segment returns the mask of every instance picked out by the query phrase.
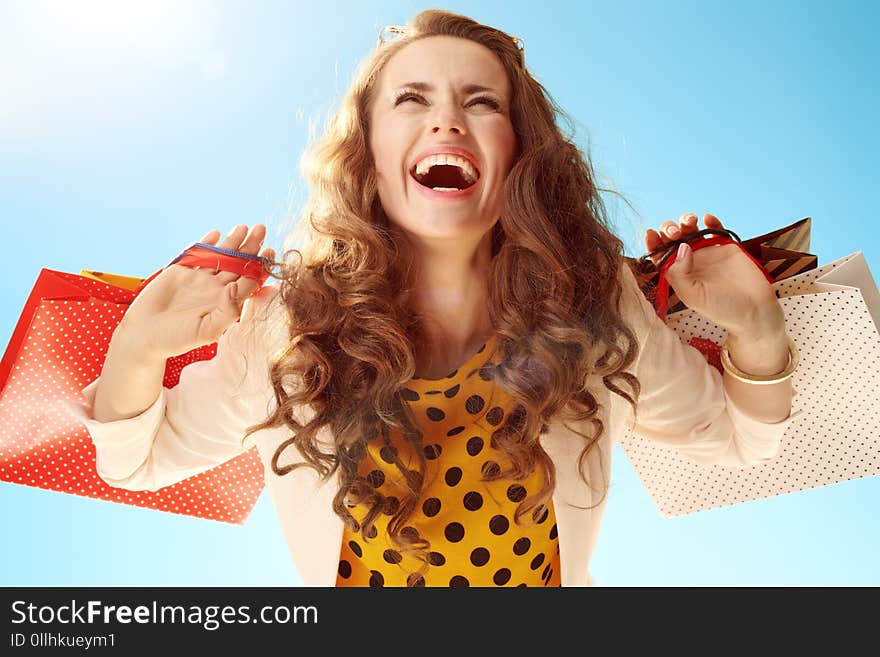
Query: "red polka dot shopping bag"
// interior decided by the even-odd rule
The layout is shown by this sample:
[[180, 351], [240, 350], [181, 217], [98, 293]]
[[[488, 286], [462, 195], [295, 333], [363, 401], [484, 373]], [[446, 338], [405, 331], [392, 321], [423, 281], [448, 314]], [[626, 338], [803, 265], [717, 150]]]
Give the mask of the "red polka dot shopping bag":
[[[0, 363], [0, 481], [236, 524], [243, 524], [264, 487], [263, 468], [254, 448], [212, 469], [156, 491], [129, 491], [109, 486], [97, 475], [95, 449], [88, 431], [67, 410], [68, 402], [82, 403], [81, 390], [100, 374], [112, 334], [140, 287], [150, 280], [89, 271], [73, 274], [43, 268], [38, 277]], [[191, 267], [206, 263], [230, 271], [265, 282], [267, 275], [256, 258], [196, 243], [174, 261]], [[163, 385], [169, 389], [178, 383], [181, 370], [189, 363], [212, 358], [216, 353], [216, 342], [167, 360]]]
[[[820, 266], [809, 260], [809, 218], [780, 230], [740, 244], [761, 265], [776, 291], [786, 318], [786, 329], [800, 351], [800, 363], [793, 376], [795, 395], [790, 421], [783, 437], [781, 450], [773, 459], [745, 467], [708, 465], [688, 459], [675, 449], [655, 443], [627, 429], [620, 445], [663, 517], [678, 516], [880, 474], [880, 294], [861, 251]], [[727, 331], [683, 305], [657, 276], [642, 273], [643, 291], [681, 340], [694, 346], [721, 371], [717, 356]]]

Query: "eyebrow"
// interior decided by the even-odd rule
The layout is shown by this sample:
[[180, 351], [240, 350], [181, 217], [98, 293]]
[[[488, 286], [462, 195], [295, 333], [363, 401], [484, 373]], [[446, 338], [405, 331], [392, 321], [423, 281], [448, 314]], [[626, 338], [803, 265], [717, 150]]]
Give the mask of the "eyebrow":
[[[500, 95], [500, 92], [493, 88], [477, 84], [469, 84], [462, 87], [462, 91], [467, 95], [482, 92], [488, 91], [496, 93]], [[427, 92], [434, 91], [434, 87], [430, 83], [424, 82], [409, 82], [398, 86], [397, 89], [410, 88], [419, 91], [425, 91]]]

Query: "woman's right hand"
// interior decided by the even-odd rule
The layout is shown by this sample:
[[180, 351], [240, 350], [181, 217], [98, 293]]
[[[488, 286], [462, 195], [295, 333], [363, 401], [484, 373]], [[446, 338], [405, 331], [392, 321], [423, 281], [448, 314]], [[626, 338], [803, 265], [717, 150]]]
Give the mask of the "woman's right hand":
[[[122, 341], [143, 359], [162, 360], [217, 341], [221, 334], [240, 317], [241, 303], [258, 288], [259, 282], [232, 273], [203, 268], [192, 268], [180, 265], [171, 265], [150, 282], [137, 296], [125, 314], [114, 335], [114, 341]], [[257, 256], [266, 235], [265, 225], [257, 224], [249, 231], [246, 225], [237, 225], [218, 246]], [[216, 246], [221, 235], [219, 230], [212, 230], [199, 241]], [[274, 250], [266, 248], [259, 255], [274, 260]]]

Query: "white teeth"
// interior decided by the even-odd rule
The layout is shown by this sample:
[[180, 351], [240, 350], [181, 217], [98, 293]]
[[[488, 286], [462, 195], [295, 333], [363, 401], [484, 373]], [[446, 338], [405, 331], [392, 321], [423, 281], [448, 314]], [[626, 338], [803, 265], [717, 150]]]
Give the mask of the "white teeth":
[[442, 192], [451, 191], [461, 191], [457, 188], [439, 187], [433, 187], [435, 188], [431, 188], [435, 191], [444, 191]]
[[416, 164], [415, 175], [420, 177], [428, 173], [431, 167], [437, 165], [449, 165], [456, 166], [460, 169], [465, 180], [470, 184], [475, 182], [478, 178], [477, 172], [471, 163], [466, 159], [457, 155], [445, 154], [439, 154], [428, 156]]

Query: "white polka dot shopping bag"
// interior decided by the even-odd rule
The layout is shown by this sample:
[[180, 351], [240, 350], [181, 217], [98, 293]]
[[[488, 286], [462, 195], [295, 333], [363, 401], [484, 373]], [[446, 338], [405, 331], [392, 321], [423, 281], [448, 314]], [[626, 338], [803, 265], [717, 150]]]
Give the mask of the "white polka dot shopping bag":
[[[41, 270], [0, 364], [0, 481], [242, 525], [263, 489], [263, 468], [254, 448], [215, 468], [155, 492], [123, 490], [109, 486], [97, 475], [94, 445], [88, 431], [68, 413], [66, 402], [83, 403], [81, 389], [99, 376], [110, 339], [142, 279], [86, 271], [80, 275], [45, 269]], [[170, 388], [177, 384], [182, 368], [188, 363], [211, 358], [217, 353], [215, 343], [168, 360], [163, 384]]]
[[[792, 382], [797, 394], [793, 405], [802, 413], [788, 425], [779, 454], [772, 460], [743, 468], [695, 463], [671, 448], [657, 444], [629, 430], [621, 439], [621, 446], [663, 517], [672, 517], [880, 474], [880, 295], [862, 252], [856, 252], [833, 262], [773, 283], [785, 315], [787, 331], [800, 350], [801, 360]], [[666, 316], [666, 322], [684, 342], [701, 340], [720, 345], [727, 332], [688, 308]]]

